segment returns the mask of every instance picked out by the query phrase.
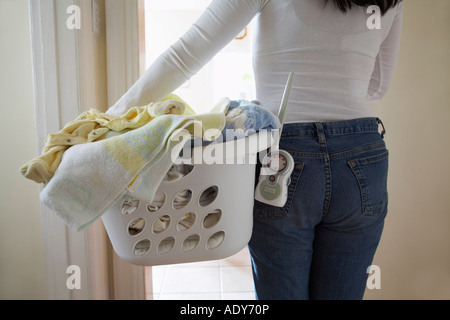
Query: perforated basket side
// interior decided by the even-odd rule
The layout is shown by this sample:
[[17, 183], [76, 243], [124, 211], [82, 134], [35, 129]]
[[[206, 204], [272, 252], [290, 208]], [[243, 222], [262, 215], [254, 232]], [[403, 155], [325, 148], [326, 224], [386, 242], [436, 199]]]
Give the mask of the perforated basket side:
[[[148, 209], [148, 202], [140, 200], [135, 210], [127, 215], [122, 213], [123, 206], [127, 199], [121, 199], [104, 214], [102, 218], [115, 251], [123, 259], [131, 263], [141, 265], [156, 265], [221, 259], [232, 255], [242, 249], [250, 240], [252, 228], [253, 197], [255, 165], [251, 164], [226, 165], [195, 165], [190, 174], [174, 182], [163, 182], [157, 191], [165, 196], [164, 206], [153, 212]], [[173, 200], [178, 192], [188, 189], [191, 193], [191, 198], [183, 208], [175, 208]], [[210, 188], [217, 189], [217, 195], [212, 202], [205, 204], [200, 203], [201, 198]], [[136, 234], [130, 230], [130, 224], [135, 222], [144, 227]], [[161, 221], [168, 222], [163, 232], [154, 225], [161, 225]], [[186, 224], [190, 227], [183, 226], [183, 222], [187, 217], [191, 220]]]
[[[223, 152], [223, 164], [212, 164], [206, 156], [200, 164], [194, 164], [193, 169], [188, 175], [178, 180], [170, 182], [165, 181], [159, 186], [157, 194], [165, 196], [164, 204], [155, 211], [149, 209], [146, 199], [131, 199], [137, 205], [123, 214], [124, 204], [131, 202], [126, 196], [108, 209], [102, 217], [107, 232], [116, 253], [125, 261], [139, 265], [158, 265], [222, 259], [239, 252], [250, 240], [253, 224], [254, 187], [256, 159], [258, 153], [272, 145], [274, 138], [273, 133], [263, 131], [245, 138], [205, 147], [193, 148], [193, 163], [197, 151], [209, 156], [216, 151]], [[178, 192], [187, 190], [191, 191], [191, 199], [181, 208], [175, 207], [173, 201]], [[200, 203], [200, 199], [206, 190], [215, 188], [219, 191], [212, 202], [205, 204]]]

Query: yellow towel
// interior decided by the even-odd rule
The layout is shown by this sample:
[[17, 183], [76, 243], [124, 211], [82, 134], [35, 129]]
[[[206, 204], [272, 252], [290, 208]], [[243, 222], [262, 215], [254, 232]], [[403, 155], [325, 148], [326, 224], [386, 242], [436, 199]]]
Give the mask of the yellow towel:
[[20, 170], [25, 177], [38, 183], [47, 184], [53, 176], [61, 162], [62, 156], [67, 149], [74, 145], [92, 142], [104, 139], [106, 134], [111, 131], [122, 133], [139, 128], [143, 126], [153, 119], [164, 114], [187, 115], [191, 115], [195, 114], [185, 101], [172, 93], [160, 102], [152, 103], [147, 106], [130, 108], [124, 115], [110, 115], [94, 109], [83, 113], [75, 120], [67, 123], [61, 131], [55, 134], [50, 134], [45, 142], [41, 155], [31, 160], [21, 167]]
[[194, 138], [202, 138], [207, 130], [213, 130], [221, 132], [224, 128], [226, 122], [224, 113], [213, 113], [209, 114], [188, 116], [167, 114], [157, 117], [140, 128], [99, 141], [75, 145], [66, 151], [58, 168], [53, 177], [41, 192], [40, 197], [41, 201], [54, 212], [70, 227], [75, 230], [83, 230], [98, 218], [114, 203], [127, 193], [131, 193], [135, 199], [151, 202], [160, 184], [184, 146], [186, 141], [178, 139], [186, 134]]

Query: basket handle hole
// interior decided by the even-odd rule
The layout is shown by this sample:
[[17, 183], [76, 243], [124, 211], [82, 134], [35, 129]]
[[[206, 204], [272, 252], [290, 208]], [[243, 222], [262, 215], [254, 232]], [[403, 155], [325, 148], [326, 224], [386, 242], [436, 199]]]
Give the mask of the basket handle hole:
[[175, 181], [188, 175], [193, 171], [194, 167], [193, 165], [181, 164], [177, 165], [173, 165], [169, 170], [165, 178], [166, 181]]
[[173, 200], [173, 208], [176, 209], [180, 209], [186, 206], [190, 201], [192, 197], [192, 191], [188, 189], [186, 189], [181, 191], [176, 194]]
[[166, 196], [163, 192], [157, 191], [151, 203], [147, 204], [147, 210], [150, 212], [155, 212], [159, 210], [164, 204], [166, 200]]
[[196, 220], [196, 214], [191, 212], [186, 214], [178, 221], [177, 226], [178, 231], [184, 231], [190, 229], [194, 224]]
[[164, 232], [169, 227], [171, 220], [170, 216], [166, 215], [164, 215], [155, 220], [152, 226], [152, 229], [153, 233], [158, 234]]
[[201, 195], [199, 199], [199, 205], [203, 207], [210, 205], [217, 197], [219, 192], [219, 188], [216, 186], [212, 186], [208, 188], [201, 194]]
[[167, 239], [162, 240], [158, 246], [158, 254], [163, 255], [163, 254], [167, 254], [170, 250], [171, 251], [175, 244], [175, 238], [171, 237], [165, 238]]
[[128, 226], [128, 232], [130, 236], [135, 236], [141, 233], [143, 230], [145, 226], [145, 219], [141, 218], [139, 218], [130, 222], [130, 223]]
[[223, 230], [212, 235], [207, 241], [206, 246], [208, 250], [212, 250], [218, 248], [223, 242], [225, 238], [225, 233]]
[[182, 245], [182, 250], [185, 252], [189, 252], [195, 249], [198, 245], [200, 241], [200, 237], [198, 234], [194, 234], [185, 239]]
[[213, 212], [209, 213], [204, 219], [203, 222], [203, 226], [206, 230], [207, 229], [211, 228], [218, 224], [221, 219], [222, 215], [222, 210], [218, 209]]
[[138, 209], [139, 205], [139, 200], [125, 200], [122, 204], [121, 209], [121, 213], [124, 215], [130, 215], [136, 211]]
[[142, 240], [136, 243], [134, 247], [133, 252], [135, 256], [142, 256], [146, 254], [149, 251], [151, 244], [150, 240], [149, 240], [145, 239], [147, 240]]

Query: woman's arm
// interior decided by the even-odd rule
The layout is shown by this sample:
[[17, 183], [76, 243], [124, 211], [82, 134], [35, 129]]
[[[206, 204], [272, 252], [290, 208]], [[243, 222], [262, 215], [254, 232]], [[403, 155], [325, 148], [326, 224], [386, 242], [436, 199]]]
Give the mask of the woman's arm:
[[368, 91], [369, 101], [376, 101], [382, 99], [388, 90], [393, 78], [396, 63], [399, 50], [403, 15], [403, 1], [396, 8], [397, 12], [390, 30], [386, 38], [383, 42], [376, 60], [374, 71], [370, 82]]
[[[194, 75], [205, 65], [224, 47], [238, 35], [261, 9], [268, 0], [213, 0], [207, 9], [185, 34], [161, 55], [157, 59], [138, 80], [107, 112], [111, 114], [122, 114], [130, 108], [137, 106], [143, 106], [162, 99], [180, 86]], [[170, 20], [165, 27], [170, 27]]]

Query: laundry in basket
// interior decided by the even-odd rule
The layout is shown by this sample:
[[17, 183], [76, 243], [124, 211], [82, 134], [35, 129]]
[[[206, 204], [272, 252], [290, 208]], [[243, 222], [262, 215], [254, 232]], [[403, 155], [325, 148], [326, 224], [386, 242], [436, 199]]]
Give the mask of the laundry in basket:
[[[223, 142], [224, 150], [233, 146], [235, 151], [246, 149], [236, 146], [240, 143], [250, 147], [244, 152], [235, 152], [232, 159], [224, 159], [221, 164], [196, 163], [192, 165], [186, 164], [177, 165], [186, 173], [174, 179], [163, 179], [152, 201], [148, 201], [145, 197], [135, 197], [132, 192], [127, 193], [105, 212], [102, 219], [115, 251], [123, 260], [139, 265], [157, 265], [223, 259], [236, 253], [246, 246], [251, 237], [253, 222], [254, 189], [256, 158], [259, 151], [267, 150], [272, 140], [267, 138], [267, 132], [261, 132], [241, 139]], [[202, 151], [209, 146], [195, 147]], [[177, 170], [175, 165], [170, 171]]]
[[[138, 195], [141, 190], [147, 199], [151, 199], [156, 189], [173, 162], [172, 157], [180, 146], [174, 134], [184, 128], [194, 139], [196, 134], [202, 136], [204, 132], [213, 129], [220, 131], [224, 129], [225, 123], [225, 113], [231, 101], [225, 98], [218, 102], [213, 113], [201, 115], [191, 115], [185, 116], [168, 114], [159, 116], [147, 123], [139, 128], [98, 141], [82, 143], [75, 145], [67, 145], [61, 161], [55, 172], [41, 193], [41, 199], [43, 203], [54, 211], [70, 227], [76, 230], [81, 230], [85, 228], [103, 214], [105, 210], [123, 195], [127, 189], [134, 189]], [[130, 118], [134, 122], [128, 125], [132, 130], [137, 115]], [[103, 117], [106, 122], [111, 123], [109, 118]], [[144, 171], [147, 175], [145, 180], [142, 179]], [[173, 104], [180, 104], [180, 99]], [[99, 130], [94, 130], [94, 135]]]
[[153, 178], [147, 186], [146, 191], [150, 200], [165, 174], [170, 169], [172, 150], [180, 147], [178, 141], [172, 141], [173, 134], [178, 130], [197, 131], [201, 133], [208, 129], [222, 129], [225, 124], [225, 118], [222, 113], [211, 114], [194, 116], [164, 115], [158, 117], [142, 127], [104, 140], [72, 146], [64, 154], [61, 162], [53, 177], [43, 190], [40, 196], [42, 202], [56, 213], [71, 228], [78, 231], [84, 229], [101, 216], [105, 210], [126, 193], [127, 189], [137, 182], [136, 178], [141, 172], [146, 172]]
[[[279, 124], [276, 117], [255, 103], [241, 100], [235, 102], [224, 98], [219, 105], [221, 111], [202, 115], [161, 115], [139, 128], [98, 141], [71, 146], [64, 152], [60, 165], [41, 193], [41, 201], [51, 209], [72, 229], [81, 231], [101, 216], [115, 250], [123, 259], [133, 263], [151, 265], [214, 259], [228, 256], [240, 250], [248, 241], [251, 234], [252, 219], [254, 176], [257, 152], [268, 148], [271, 142], [266, 131], [257, 129], [275, 129]], [[205, 150], [219, 150], [219, 145], [228, 151], [215, 158], [224, 160], [214, 164], [194, 161], [187, 173], [178, 179], [166, 179], [173, 168], [175, 155], [186, 149], [186, 144], [180, 143], [181, 132], [188, 132], [191, 139], [201, 135], [203, 143], [191, 149], [194, 154], [205, 154]], [[212, 129], [223, 133], [214, 137], [215, 141], [204, 141], [205, 133]], [[235, 129], [232, 136], [225, 130]], [[256, 112], [257, 108], [261, 112], [259, 120]], [[237, 128], [235, 119], [241, 121]]]
[[[192, 149], [184, 153], [178, 165], [172, 165], [151, 201], [141, 192], [130, 191], [105, 212], [102, 219], [116, 253], [124, 260], [137, 265], [157, 265], [221, 259], [233, 255], [246, 246], [251, 236], [253, 223], [252, 216], [254, 200], [254, 188], [256, 159], [259, 152], [265, 150], [273, 144], [272, 130], [279, 128], [280, 124], [278, 118], [268, 111], [254, 103], [240, 100], [231, 102], [227, 114], [227, 124], [220, 139], [202, 144], [185, 144]], [[153, 181], [144, 174], [139, 179], [140, 187], [145, 186], [147, 181]], [[212, 162], [208, 157], [211, 147], [222, 152], [216, 154]], [[235, 121], [239, 118], [246, 121]], [[191, 156], [186, 158], [186, 153]]]

